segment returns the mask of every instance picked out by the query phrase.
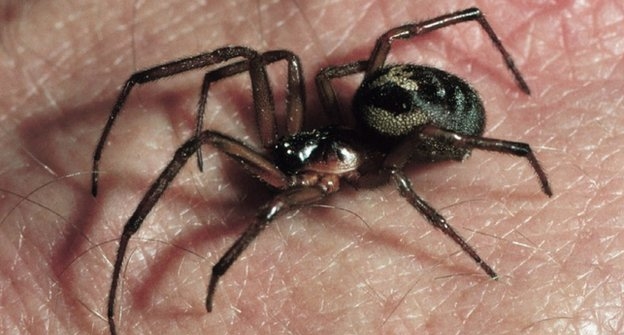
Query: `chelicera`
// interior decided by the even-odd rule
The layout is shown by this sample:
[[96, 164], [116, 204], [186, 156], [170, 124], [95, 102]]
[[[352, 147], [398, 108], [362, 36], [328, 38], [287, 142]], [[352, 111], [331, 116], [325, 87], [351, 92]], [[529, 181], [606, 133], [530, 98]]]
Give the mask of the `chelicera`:
[[[433, 225], [452, 239], [492, 278], [497, 278], [497, 274], [436, 210], [415, 193], [403, 170], [408, 163], [425, 163], [444, 160], [462, 161], [475, 149], [505, 153], [525, 158], [536, 173], [544, 193], [549, 196], [553, 194], [545, 173], [528, 144], [483, 137], [486, 113], [477, 92], [459, 77], [435, 68], [410, 64], [385, 64], [393, 40], [411, 38], [445, 27], [468, 21], [476, 21], [489, 36], [522, 91], [530, 95], [529, 88], [508, 53], [479, 9], [470, 8], [424, 21], [392, 28], [380, 37], [368, 59], [325, 68], [318, 73], [316, 82], [322, 104], [326, 111], [339, 118], [339, 105], [331, 80], [363, 72], [364, 78], [353, 99], [352, 107], [356, 125], [349, 127], [342, 121], [320, 129], [302, 130], [305, 106], [305, 91], [300, 62], [296, 55], [286, 50], [275, 50], [259, 53], [246, 47], [230, 46], [153, 67], [133, 74], [126, 82], [114, 106], [95, 150], [92, 180], [92, 194], [97, 195], [99, 161], [108, 135], [133, 86], [150, 82], [191, 70], [215, 66], [206, 73], [201, 88], [197, 114], [196, 134], [179, 148], [172, 159], [149, 189], [124, 227], [119, 243], [108, 299], [108, 319], [111, 333], [115, 334], [114, 307], [119, 277], [129, 241], [182, 167], [196, 153], [202, 170], [201, 146], [207, 144], [232, 158], [250, 173], [278, 192], [259, 210], [256, 218], [213, 267], [205, 302], [206, 309], [210, 312], [219, 279], [263, 229], [278, 216], [289, 210], [319, 202], [327, 196], [340, 190], [342, 182], [360, 188], [370, 188], [392, 182], [403, 197]], [[250, 74], [257, 123], [263, 152], [229, 136], [213, 130], [202, 130], [203, 118], [209, 89], [212, 83], [245, 72]], [[285, 128], [285, 134], [279, 134], [272, 91], [268, 82], [266, 65], [283, 60], [288, 64]]]

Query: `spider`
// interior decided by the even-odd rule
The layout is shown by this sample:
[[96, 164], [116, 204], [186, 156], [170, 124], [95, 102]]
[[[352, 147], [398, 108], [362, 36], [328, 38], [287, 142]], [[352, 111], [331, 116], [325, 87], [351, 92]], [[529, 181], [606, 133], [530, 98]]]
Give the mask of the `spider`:
[[[485, 109], [476, 91], [459, 77], [435, 68], [411, 64], [385, 64], [393, 40], [407, 39], [466, 21], [476, 21], [489, 36], [522, 91], [530, 95], [529, 87], [479, 8], [469, 8], [420, 22], [394, 27], [379, 37], [368, 59], [322, 69], [315, 78], [323, 109], [340, 120], [329, 126], [307, 131], [302, 130], [305, 107], [305, 89], [299, 57], [287, 50], [273, 50], [262, 53], [240, 46], [229, 46], [156, 66], [133, 74], [123, 86], [101, 135], [94, 154], [92, 181], [92, 195], [97, 195], [99, 161], [108, 135], [133, 87], [184, 72], [215, 65], [204, 77], [198, 105], [196, 135], [177, 149], [173, 158], [153, 183], [124, 227], [120, 238], [109, 291], [107, 315], [111, 333], [115, 334], [114, 308], [118, 283], [128, 243], [171, 182], [193, 154], [197, 154], [199, 170], [203, 168], [200, 147], [206, 143], [232, 158], [251, 174], [279, 192], [259, 210], [256, 218], [213, 267], [205, 302], [206, 311], [212, 312], [213, 298], [219, 280], [246, 248], [270, 222], [286, 211], [319, 202], [329, 195], [340, 190], [341, 181], [358, 188], [371, 188], [393, 182], [400, 194], [433, 225], [453, 240], [494, 280], [499, 276], [435, 209], [415, 193], [403, 170], [408, 163], [424, 163], [446, 160], [463, 161], [474, 148], [525, 157], [537, 175], [543, 192], [550, 197], [552, 192], [545, 173], [528, 144], [483, 137], [485, 122]], [[212, 83], [245, 72], [249, 72], [259, 135], [264, 151], [259, 151], [229, 136], [213, 130], [201, 130], [209, 88]], [[287, 76], [286, 117], [282, 121], [285, 134], [278, 133], [274, 102], [266, 70], [267, 64], [285, 60], [288, 66]], [[363, 72], [363, 81], [353, 96], [352, 111], [356, 124], [348, 127], [340, 116], [338, 101], [331, 80]]]

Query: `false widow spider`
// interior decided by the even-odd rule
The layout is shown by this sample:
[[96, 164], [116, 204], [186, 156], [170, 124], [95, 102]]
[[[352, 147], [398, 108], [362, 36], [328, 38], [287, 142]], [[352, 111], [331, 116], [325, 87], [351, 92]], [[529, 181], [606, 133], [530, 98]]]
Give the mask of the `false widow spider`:
[[[403, 170], [409, 162], [424, 163], [445, 160], [462, 161], [470, 155], [472, 148], [525, 157], [537, 175], [544, 193], [551, 197], [552, 192], [545, 173], [528, 144], [483, 137], [486, 113], [477, 92], [460, 78], [436, 68], [409, 64], [385, 64], [392, 42], [397, 39], [407, 39], [466, 21], [477, 21], [496, 47], [521, 90], [530, 95], [529, 88], [496, 34], [478, 8], [469, 8], [424, 21], [392, 28], [377, 39], [376, 44], [368, 59], [326, 68], [317, 73], [316, 82], [323, 108], [334, 116], [340, 116], [338, 101], [330, 80], [364, 72], [364, 78], [353, 99], [354, 127], [347, 127], [341, 122], [324, 128], [302, 131], [305, 106], [305, 90], [300, 61], [296, 55], [286, 50], [273, 50], [262, 53], [240, 46], [230, 46], [156, 66], [133, 74], [125, 83], [105, 126], [94, 153], [92, 183], [92, 194], [96, 197], [99, 173], [98, 166], [107, 137], [133, 86], [213, 65], [221, 66], [207, 72], [204, 77], [198, 105], [196, 134], [179, 148], [172, 159], [153, 183], [124, 227], [117, 252], [108, 299], [108, 320], [111, 332], [115, 335], [114, 306], [119, 278], [128, 243], [171, 182], [193, 154], [197, 153], [199, 170], [203, 166], [200, 148], [207, 143], [237, 161], [250, 173], [279, 192], [258, 211], [256, 219], [232, 245], [213, 268], [205, 302], [206, 309], [210, 313], [217, 282], [237, 258], [268, 224], [285, 211], [318, 202], [339, 190], [341, 180], [355, 187], [371, 188], [393, 181], [402, 196], [434, 226], [451, 238], [492, 278], [497, 279], [497, 274], [436, 210], [415, 193]], [[249, 72], [258, 129], [264, 152], [260, 152], [238, 140], [213, 130], [201, 130], [209, 88], [212, 83], [244, 72]], [[287, 134], [279, 134], [273, 96], [268, 80], [266, 65], [283, 60], [288, 64], [287, 78], [286, 115], [282, 122]]]

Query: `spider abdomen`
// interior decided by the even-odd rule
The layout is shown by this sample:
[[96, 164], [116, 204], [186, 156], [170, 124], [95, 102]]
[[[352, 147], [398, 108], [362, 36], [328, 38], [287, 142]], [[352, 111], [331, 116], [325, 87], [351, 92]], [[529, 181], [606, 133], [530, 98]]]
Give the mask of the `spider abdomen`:
[[[477, 136], [482, 135], [485, 124], [485, 113], [482, 102], [474, 89], [459, 77], [435, 68], [411, 64], [400, 64], [385, 67], [365, 78], [355, 94], [353, 102], [353, 112], [360, 125], [383, 138], [399, 140], [426, 125], [433, 125], [440, 128], [466, 135]], [[468, 152], [454, 148], [442, 148], [440, 143], [422, 143], [424, 152], [437, 152], [440, 156], [432, 159], [462, 159]]]
[[445, 129], [468, 135], [480, 135], [483, 131], [485, 120], [485, 112], [481, 101], [475, 90], [459, 77], [435, 68], [410, 64], [400, 64], [386, 67], [365, 78], [354, 97], [354, 115], [365, 126], [382, 135], [402, 137], [410, 133], [415, 129], [426, 124], [432, 124]]

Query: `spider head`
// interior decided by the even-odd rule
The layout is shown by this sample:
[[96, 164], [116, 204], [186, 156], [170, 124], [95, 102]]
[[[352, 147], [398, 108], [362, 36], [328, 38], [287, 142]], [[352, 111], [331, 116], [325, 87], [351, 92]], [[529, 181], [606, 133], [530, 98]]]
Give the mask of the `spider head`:
[[335, 174], [342, 175], [357, 170], [361, 163], [361, 157], [360, 152], [354, 144], [354, 138], [351, 130], [333, 127], [318, 129], [307, 132], [301, 132], [294, 135], [283, 137], [274, 146], [272, 150], [274, 161], [282, 171], [290, 175], [300, 172], [309, 171], [324, 174]]

